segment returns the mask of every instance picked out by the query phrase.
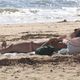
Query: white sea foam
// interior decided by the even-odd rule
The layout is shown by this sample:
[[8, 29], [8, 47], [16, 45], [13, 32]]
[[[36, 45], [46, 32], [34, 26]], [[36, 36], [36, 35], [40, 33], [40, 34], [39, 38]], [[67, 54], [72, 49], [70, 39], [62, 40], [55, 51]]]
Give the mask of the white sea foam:
[[77, 8], [69, 8], [55, 9], [40, 9], [34, 8], [30, 8], [28, 9], [17, 9], [19, 10], [14, 12], [10, 11], [4, 11], [0, 13], [0, 24], [4, 24], [19, 23], [28, 23], [43, 22], [51, 22], [60, 21], [65, 19], [69, 21], [71, 21], [80, 20], [80, 16], [77, 16], [78, 12], [77, 14]]

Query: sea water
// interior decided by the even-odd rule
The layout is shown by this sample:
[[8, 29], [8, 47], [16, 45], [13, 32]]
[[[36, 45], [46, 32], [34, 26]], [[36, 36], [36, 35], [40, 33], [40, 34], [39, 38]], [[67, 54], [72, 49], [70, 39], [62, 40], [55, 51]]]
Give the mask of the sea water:
[[78, 11], [79, 13], [79, 9], [76, 8], [78, 8], [76, 0], [64, 0], [66, 1], [62, 0], [0, 0], [0, 24], [8, 24], [23, 23], [29, 23], [44, 22], [54, 22], [61, 21], [65, 19], [68, 21], [73, 21], [80, 20], [80, 17]]
[[44, 22], [54, 22], [61, 21], [65, 19], [68, 21], [73, 21], [80, 20], [80, 16], [77, 15], [76, 8], [73, 8], [69, 9], [71, 8], [67, 8], [63, 9], [65, 8], [61, 9], [46, 9], [32, 8], [27, 9], [29, 8], [24, 9], [20, 8], [19, 8], [18, 7], [16, 12], [6, 11], [4, 11], [0, 13], [0, 23], [3, 24], [19, 23], [29, 23]]

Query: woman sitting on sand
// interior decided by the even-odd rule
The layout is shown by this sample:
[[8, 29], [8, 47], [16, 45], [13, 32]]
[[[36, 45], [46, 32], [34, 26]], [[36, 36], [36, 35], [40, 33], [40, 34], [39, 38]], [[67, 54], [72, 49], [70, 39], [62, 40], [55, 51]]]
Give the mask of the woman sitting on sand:
[[64, 50], [67, 51], [69, 53], [71, 53], [80, 52], [80, 29], [75, 29], [73, 33], [69, 36], [72, 38], [68, 40], [67, 38], [66, 40], [66, 35], [60, 36], [59, 38], [55, 38], [51, 39], [46, 42], [40, 43], [28, 42], [30, 43], [27, 42], [15, 44], [13, 44], [8, 47], [4, 49], [0, 50], [0, 53], [8, 53], [12, 52], [25, 53], [34, 51], [41, 46], [50, 45], [54, 47], [55, 47], [56, 51], [60, 50], [59, 53], [61, 53], [61, 51], [63, 48], [67, 48]]
[[63, 53], [75, 54], [80, 52], [80, 28], [76, 29], [75, 29], [73, 33], [71, 35], [71, 39], [63, 39], [63, 44], [64, 42], [67, 46], [67, 48], [63, 48], [59, 51], [57, 52], [60, 53], [65, 54]]

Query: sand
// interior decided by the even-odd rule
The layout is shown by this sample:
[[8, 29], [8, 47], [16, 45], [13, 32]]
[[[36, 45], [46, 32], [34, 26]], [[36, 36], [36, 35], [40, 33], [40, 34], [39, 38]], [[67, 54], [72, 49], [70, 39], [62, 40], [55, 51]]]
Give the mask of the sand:
[[[73, 56], [68, 56], [67, 58], [63, 56], [59, 55], [55, 57], [55, 55], [51, 57], [49, 56], [30, 55], [22, 54], [17, 54], [16, 56], [15, 52], [13, 55], [0, 55], [0, 80], [80, 80], [80, 64], [80, 59], [78, 57], [74, 58]], [[69, 36], [70, 33], [76, 28], [80, 28], [80, 22], [58, 22], [54, 23], [35, 23], [29, 24], [8, 24], [0, 25], [0, 44], [2, 40], [6, 40], [8, 44], [9, 45], [13, 43], [16, 44], [14, 43], [29, 41], [45, 41], [50, 38], [54, 37], [58, 37], [56, 36], [66, 34]], [[60, 56], [62, 57], [57, 57]]]
[[4, 59], [0, 60], [0, 80], [80, 80], [80, 66], [79, 68], [80, 64], [79, 65], [80, 61], [80, 55], [79, 57], [75, 57], [75, 59], [73, 56], [69, 57], [70, 56], [64, 57], [65, 56], [57, 57], [59, 56], [54, 57], [56, 56], [51, 57], [47, 56], [30, 56], [26, 58], [10, 59]]
[[[40, 36], [39, 34], [41, 34], [41, 37], [40, 38], [36, 36], [34, 36], [38, 38], [38, 40], [41, 39], [50, 38], [55, 36], [56, 35], [61, 35], [65, 34], [69, 35], [75, 28], [80, 28], [80, 22], [58, 22], [56, 23], [37, 23], [29, 24], [31, 23], [27, 24], [10, 24], [0, 25], [0, 41], [6, 39], [4, 40], [10, 41], [14, 42], [13, 41], [19, 42], [19, 41], [23, 42], [22, 41], [34, 40], [36, 39], [32, 37], [36, 34]], [[49, 37], [46, 37], [48, 33], [49, 34], [51, 34], [47, 36]]]

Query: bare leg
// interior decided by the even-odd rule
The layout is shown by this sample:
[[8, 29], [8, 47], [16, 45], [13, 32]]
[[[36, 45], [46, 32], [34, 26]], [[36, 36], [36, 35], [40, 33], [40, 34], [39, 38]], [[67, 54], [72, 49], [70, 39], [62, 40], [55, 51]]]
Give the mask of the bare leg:
[[0, 50], [1, 53], [8, 53], [12, 52], [25, 53], [33, 51], [37, 50], [35, 49], [39, 47], [44, 43], [40, 43], [28, 42], [30, 43], [25, 42], [23, 43], [19, 43], [14, 45], [10, 45], [10, 46], [4, 49]]
[[8, 46], [7, 45], [6, 41], [3, 41], [1, 45], [2, 49], [4, 49]]

